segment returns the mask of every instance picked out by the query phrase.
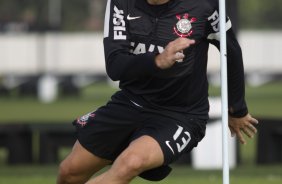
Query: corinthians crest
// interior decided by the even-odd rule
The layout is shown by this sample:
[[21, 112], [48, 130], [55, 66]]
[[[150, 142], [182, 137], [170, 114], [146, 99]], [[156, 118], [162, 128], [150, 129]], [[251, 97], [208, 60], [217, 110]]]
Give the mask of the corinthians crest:
[[182, 16], [180, 15], [176, 15], [176, 17], [178, 20], [177, 24], [176, 25], [175, 27], [174, 25], [174, 32], [180, 37], [187, 37], [191, 36], [193, 32], [192, 27], [192, 23], [195, 22], [196, 22], [196, 18], [193, 18], [193, 17], [189, 19], [189, 14], [187, 13]]

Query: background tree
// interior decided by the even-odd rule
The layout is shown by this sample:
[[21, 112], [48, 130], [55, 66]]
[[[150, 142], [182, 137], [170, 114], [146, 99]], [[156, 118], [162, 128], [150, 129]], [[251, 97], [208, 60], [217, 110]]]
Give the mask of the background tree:
[[[240, 29], [282, 29], [282, 0], [227, 0], [228, 10], [232, 20], [235, 25], [235, 29], [237, 29], [237, 25]], [[103, 27], [103, 22], [106, 3], [106, 0], [61, 0], [62, 4], [61, 9], [61, 25], [59, 26], [59, 30], [64, 31], [102, 31]], [[0, 0], [0, 30], [5, 31], [4, 27], [8, 24], [15, 22], [19, 23], [22, 22], [29, 25], [29, 31], [42, 31], [54, 29], [49, 23], [48, 10], [50, 0]], [[236, 9], [238, 5], [239, 13], [240, 14], [236, 15]], [[238, 17], [238, 26], [236, 23]]]

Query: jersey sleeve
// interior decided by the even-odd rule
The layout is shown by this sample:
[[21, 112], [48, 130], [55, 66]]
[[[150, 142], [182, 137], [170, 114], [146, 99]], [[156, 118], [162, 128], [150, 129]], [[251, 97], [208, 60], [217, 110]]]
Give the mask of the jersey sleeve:
[[[246, 115], [248, 111], [245, 99], [245, 90], [244, 71], [242, 53], [241, 48], [232, 29], [231, 20], [226, 16], [227, 44], [227, 53], [228, 87], [228, 98], [229, 114], [234, 117], [242, 117]], [[207, 38], [210, 43], [214, 45], [220, 50], [220, 43], [219, 20], [219, 16], [218, 3], [214, 3], [214, 8], [211, 14], [208, 19], [208, 27]], [[211, 0], [214, 1], [216, 0]]]
[[104, 49], [106, 65], [106, 70], [109, 77], [113, 80], [127, 80], [149, 76], [154, 74], [158, 69], [155, 63], [155, 54], [151, 53], [147, 53], [135, 55], [130, 52], [130, 36], [128, 23], [126, 19], [127, 14], [127, 5], [125, 0], [108, 0], [107, 5], [105, 17], [104, 30]]

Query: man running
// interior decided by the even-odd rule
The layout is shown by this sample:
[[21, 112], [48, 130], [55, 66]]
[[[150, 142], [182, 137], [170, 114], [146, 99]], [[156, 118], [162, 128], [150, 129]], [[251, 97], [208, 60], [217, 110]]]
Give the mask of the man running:
[[[58, 179], [58, 184], [83, 184], [127, 184], [137, 176], [153, 181], [157, 181], [166, 177], [171, 170], [169, 165], [179, 158], [183, 153], [191, 151], [204, 137], [209, 108], [208, 97], [207, 62], [209, 43], [219, 47], [219, 13], [217, 0], [108, 0], [105, 18], [104, 37], [104, 47], [107, 73], [112, 80], [120, 82], [120, 90], [114, 94], [107, 104], [88, 114], [74, 121], [78, 137], [72, 151], [61, 164]], [[254, 125], [258, 123], [248, 112], [245, 100], [244, 73], [242, 55], [240, 47], [233, 32], [230, 20], [226, 17], [228, 60], [229, 106], [229, 126], [232, 134], [236, 135], [242, 144], [246, 143], [242, 133], [252, 138], [257, 131]], [[91, 180], [89, 180], [92, 175], [107, 165], [111, 165], [109, 169]]]

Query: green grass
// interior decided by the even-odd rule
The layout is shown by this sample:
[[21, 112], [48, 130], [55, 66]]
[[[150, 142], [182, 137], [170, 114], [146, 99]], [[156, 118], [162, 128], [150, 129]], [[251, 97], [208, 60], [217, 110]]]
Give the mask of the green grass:
[[[34, 97], [0, 97], [0, 123], [10, 122], [8, 123], [31, 122], [69, 122], [78, 116], [80, 116], [104, 104], [108, 100], [109, 100], [112, 93], [117, 90], [103, 83], [98, 83], [82, 90], [82, 95], [79, 97], [61, 97], [55, 102], [48, 104], [42, 104]], [[250, 111], [255, 117], [282, 118], [281, 108], [282, 106], [282, 83], [277, 82], [275, 83], [271, 83], [258, 87], [246, 87], [246, 97]], [[210, 96], [219, 96], [219, 88], [211, 87], [210, 90]]]
[[246, 97], [248, 102], [249, 102], [249, 108], [252, 113], [256, 116], [274, 118], [282, 118], [281, 108], [282, 106], [282, 83], [269, 83], [271, 84], [264, 85], [260, 87], [256, 88], [252, 88], [248, 87], [246, 91], [247, 91]]
[[[282, 83], [280, 82], [270, 82], [272, 83], [268, 83], [261, 86], [255, 87], [247, 86], [246, 89], [246, 100], [248, 105], [249, 111], [252, 115], [256, 117], [271, 118], [282, 118], [281, 108], [282, 106]], [[210, 96], [218, 96], [220, 93], [220, 88], [218, 87], [210, 87]]]
[[40, 102], [37, 98], [33, 97], [12, 97], [0, 98], [0, 123], [5, 123], [37, 122], [48, 122], [52, 123], [59, 122], [69, 122], [78, 117], [90, 111], [94, 110], [98, 107], [104, 104], [117, 89], [115, 89], [103, 83], [99, 83], [82, 90], [81, 96], [73, 97], [61, 97], [56, 101], [52, 103], [48, 104], [44, 104]]
[[[57, 166], [30, 166], [4, 167], [0, 166], [0, 184], [36, 184], [40, 183], [47, 184], [54, 184], [56, 180]], [[282, 180], [282, 167], [278, 165], [276, 166], [258, 166], [260, 167], [249, 166], [239, 167], [235, 169], [230, 171], [230, 183], [233, 184], [281, 184]], [[155, 183], [159, 184], [217, 184], [222, 183], [222, 174], [220, 170], [211, 170], [207, 171], [203, 170], [195, 170], [188, 166], [174, 166], [174, 170], [168, 178], [160, 182]], [[144, 184], [151, 183], [147, 181], [140, 178], [136, 178], [131, 184]]]
[[55, 179], [57, 170], [57, 166], [1, 166], [0, 169], [1, 170], [0, 175], [0, 184], [42, 184], [55, 183]]
[[[0, 123], [40, 122], [63, 122], [70, 123], [73, 119], [99, 107], [105, 103], [110, 97], [113, 92], [117, 90], [102, 83], [98, 83], [83, 89], [81, 97], [60, 97], [56, 102], [49, 104], [42, 104], [34, 97], [19, 97], [15, 96], [9, 97], [0, 97]], [[282, 165], [273, 166], [259, 166], [255, 165], [256, 142], [256, 138], [251, 141], [249, 140], [247, 146], [240, 146], [240, 154], [242, 163], [235, 169], [231, 171], [231, 184], [282, 184]], [[39, 166], [41, 165], [15, 166], [7, 166], [4, 162], [7, 156], [7, 150], [0, 149], [0, 184], [36, 184], [40, 183], [47, 184], [55, 183], [57, 170], [57, 165]], [[246, 87], [246, 96], [250, 112], [256, 117], [282, 118], [281, 108], [282, 106], [282, 84], [278, 82], [268, 84], [258, 87]], [[161, 184], [215, 184], [222, 183], [221, 178], [221, 171], [205, 171], [193, 170], [190, 166], [184, 167], [175, 166], [175, 168], [171, 175], [166, 180], [156, 183]], [[210, 87], [210, 95], [215, 96], [219, 95], [219, 88], [215, 87]], [[141, 179], [137, 179], [132, 182], [134, 184], [145, 184], [150, 182]], [[69, 151], [69, 149], [59, 151], [62, 159]]]

